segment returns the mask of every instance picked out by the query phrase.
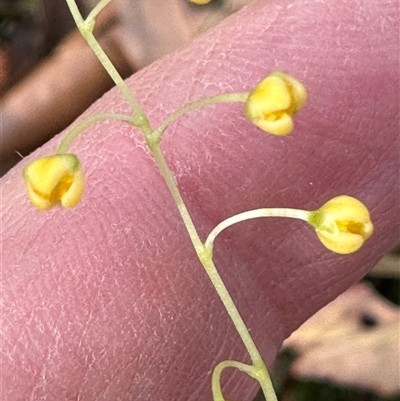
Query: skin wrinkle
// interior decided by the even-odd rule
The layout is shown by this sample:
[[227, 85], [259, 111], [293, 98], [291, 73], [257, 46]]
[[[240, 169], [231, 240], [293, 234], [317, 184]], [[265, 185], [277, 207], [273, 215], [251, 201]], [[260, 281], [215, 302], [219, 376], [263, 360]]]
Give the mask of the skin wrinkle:
[[[109, 388], [108, 401], [130, 390], [137, 374], [142, 375], [135, 388], [143, 394], [142, 399], [176, 399], [177, 394], [189, 400], [192, 382], [186, 379], [180, 389], [167, 384], [187, 377], [188, 367], [198, 378], [199, 394], [209, 394], [208, 373], [217, 360], [213, 351], [206, 348], [185, 348], [186, 342], [194, 338], [221, 346], [220, 356], [231, 355], [241, 360], [247, 359], [231, 325], [194, 257], [173, 205], [149, 159], [140, 149], [140, 136], [130, 128], [113, 123], [87, 131], [74, 143], [73, 150], [79, 153], [88, 176], [89, 187], [81, 206], [69, 211], [58, 209], [43, 215], [33, 210], [26, 200], [18, 168], [3, 178], [4, 200], [10, 215], [24, 214], [25, 218], [3, 230], [3, 249], [17, 249], [14, 238], [23, 243], [38, 237], [29, 255], [5, 255], [5, 266], [27, 268], [32, 273], [39, 271], [38, 281], [50, 273], [57, 278], [57, 293], [48, 299], [53, 312], [66, 303], [64, 318], [70, 320], [67, 330], [64, 320], [57, 322], [69, 347], [59, 348], [61, 369], [51, 388], [52, 393], [81, 390], [82, 400], [107, 399], [95, 391], [111, 376], [121, 377]], [[393, 175], [376, 187], [379, 193], [370, 195], [373, 184], [365, 189], [361, 170], [345, 180], [330, 170], [332, 164], [351, 172], [359, 165], [359, 159], [349, 160], [333, 148], [331, 157], [304, 169], [304, 176], [299, 177], [294, 173], [306, 154], [298, 151], [315, 142], [324, 149], [321, 133], [326, 131], [323, 126], [312, 127], [314, 122], [305, 112], [313, 107], [308, 105], [299, 118], [294, 135], [282, 141], [267, 137], [239, 118], [226, 117], [227, 109], [216, 108], [210, 124], [200, 112], [171, 132], [171, 145], [165, 147], [168, 156], [172, 154], [172, 145], [177, 147], [176, 157], [194, 176], [194, 182], [203, 182], [196, 198], [202, 210], [190, 202], [189, 206], [202, 227], [227, 215], [257, 205], [276, 206], [284, 203], [315, 207], [340, 190], [367, 197], [377, 223], [377, 232], [363, 251], [351, 257], [339, 257], [328, 254], [306, 228], [292, 229], [293, 224], [261, 222], [254, 234], [237, 226], [229, 235], [229, 244], [218, 244], [220, 255], [228, 254], [217, 263], [266, 358], [269, 363], [282, 335], [359, 278], [399, 236], [391, 217], [396, 211], [398, 183]], [[333, 109], [328, 103], [340, 93], [335, 84], [346, 75], [328, 76], [339, 50], [331, 46], [333, 57], [322, 59], [318, 66], [312, 62], [313, 53], [304, 45], [301, 57], [293, 60], [275, 41], [274, 61], [267, 58], [273, 44], [256, 28], [264, 23], [255, 5], [251, 7], [255, 20], [248, 35], [255, 42], [264, 38], [263, 49], [250, 44], [244, 50], [233, 32], [228, 29], [239, 17], [223, 25], [224, 38], [210, 34], [194, 44], [197, 57], [208, 43], [232, 39], [233, 66], [227, 59], [225, 69], [217, 75], [222, 63], [208, 59], [206, 71], [209, 86], [203, 91], [213, 95], [218, 80], [223, 79], [234, 91], [248, 88], [279, 62], [305, 80], [311, 93], [318, 93], [324, 87], [324, 96], [316, 95], [312, 102], [329, 111], [328, 116], [333, 121], [340, 116], [347, 103], [341, 102]], [[154, 110], [150, 120], [159, 121], [163, 113], [181, 104], [185, 96], [182, 86], [190, 80], [191, 51], [185, 50], [142, 72], [130, 81], [148, 110]], [[162, 322], [171, 331], [157, 342], [152, 333], [152, 326], [145, 324], [149, 312], [167, 300], [173, 299], [170, 310], [177, 320], [170, 324]], [[86, 373], [84, 362], [80, 365], [64, 351], [75, 350], [78, 335], [94, 353], [104, 355], [82, 389], [82, 378]], [[88, 318], [82, 312], [90, 299], [99, 307], [95, 294], [103, 294], [106, 287], [113, 303], [99, 315], [99, 310], [92, 307], [95, 316], [90, 331], [83, 336], [78, 324], [84, 324]], [[196, 152], [205, 129], [215, 133], [214, 144], [206, 145], [215, 160], [212, 165], [200, 154], [195, 157], [183, 151], [188, 147]], [[54, 228], [61, 224], [66, 234], [56, 260], [38, 246], [54, 240]], [[386, 105], [394, 98], [396, 86], [386, 80], [377, 83], [370, 77], [356, 76], [364, 81], [368, 95], [385, 85], [388, 93]], [[359, 137], [371, 141], [372, 152], [383, 157], [381, 139], [373, 136], [374, 126], [361, 123]], [[115, 90], [90, 110], [104, 110], [104, 104], [109, 104], [115, 112], [127, 108]], [[255, 387], [251, 380], [244, 381], [243, 375], [229, 372], [229, 379], [241, 388], [235, 399], [250, 393]], [[237, 163], [225, 164], [221, 150], [228, 147], [234, 156], [249, 137], [253, 138]], [[394, 137], [393, 124], [386, 123], [388, 117], [394, 118], [390, 106], [380, 118], [381, 138]], [[96, 232], [105, 225], [120, 224], [121, 231], [110, 233], [107, 252]], [[144, 197], [143, 185], [147, 188], [146, 206], [164, 217], [160, 220], [153, 214], [143, 217], [142, 209], [137, 209], [138, 192]], [[92, 227], [77, 255], [74, 237], [79, 226]], [[13, 302], [27, 312], [35, 296], [31, 291], [23, 300], [17, 290]], [[173, 355], [175, 377], [157, 367], [157, 361], [167, 361], [166, 355]], [[118, 360], [122, 356], [131, 360], [134, 372], [123, 377]], [[143, 234], [146, 224], [149, 246], [140, 251], [135, 236]], [[73, 304], [69, 304], [76, 282], [86, 278], [85, 285]], [[137, 338], [122, 337], [113, 343], [128, 326], [139, 329]], [[188, 68], [174, 81], [174, 64], [182, 65], [182, 60], [188, 61]], [[109, 221], [98, 221], [93, 209], [108, 208]], [[387, 154], [387, 166], [393, 174], [398, 161], [393, 151]], [[136, 219], [139, 229], [122, 236], [125, 223]], [[155, 252], [160, 237], [172, 231], [174, 235], [169, 237], [162, 251]], [[309, 188], [307, 173], [316, 168], [313, 189], [299, 192], [298, 188]], [[260, 283], [259, 290], [253, 294], [243, 293], [246, 283]], [[286, 312], [277, 321], [271, 310], [265, 319], [265, 306]], [[227, 182], [214, 198], [209, 200], [216, 181]], [[13, 271], [13, 277], [21, 286], [26, 282], [23, 271]], [[104, 288], [93, 281], [99, 270], [105, 275]], [[394, 45], [388, 33], [384, 38], [387, 53]], [[99, 257], [82, 262], [82, 255], [98, 252]], [[302, 248], [303, 264], [291, 257]], [[157, 100], [166, 98], [164, 111], [156, 108]], [[110, 149], [100, 161], [98, 155], [103, 145]], [[15, 387], [25, 389], [28, 381], [12, 382]], [[306, 10], [302, 4], [304, 29], [308, 29]], [[329, 17], [320, 16], [328, 20], [319, 28], [328, 33]], [[395, 65], [392, 59], [386, 59], [385, 71]], [[54, 141], [39, 152], [47, 153], [55, 146]], [[369, 177], [382, 167], [369, 166]], [[252, 196], [242, 197], [241, 188], [253, 192]], [[371, 35], [375, 32], [370, 25], [361, 27]], [[302, 44], [301, 35], [293, 29], [294, 38]], [[248, 252], [237, 244], [248, 240]], [[273, 241], [271, 248], [262, 245], [266, 238]], [[232, 267], [245, 261], [246, 265], [236, 271]], [[189, 306], [191, 310], [184, 317], [178, 315]], [[256, 56], [258, 61], [245, 62], [245, 58]], [[127, 182], [125, 187], [111, 185], [115, 182]], [[376, 2], [376, 8], [385, 13], [384, 6]], [[102, 199], [111, 198], [113, 202], [102, 204]], [[338, 18], [341, 2], [333, 15]], [[109, 167], [117, 177], [106, 174]], [[43, 224], [39, 232], [33, 223]], [[354, 64], [362, 68], [363, 59]], [[377, 64], [378, 56], [368, 61]], [[333, 131], [345, 137], [347, 132]], [[38, 260], [28, 260], [38, 253]], [[353, 81], [347, 79], [349, 91]], [[291, 8], [291, 19], [297, 13]], [[127, 161], [122, 169], [120, 159]], [[387, 196], [383, 204], [379, 196]], [[279, 250], [271, 251], [280, 242]], [[300, 246], [299, 232], [304, 242]], [[361, 45], [360, 52], [368, 52]], [[298, 303], [305, 303], [300, 311]], [[40, 341], [40, 335], [31, 340]], [[297, 302], [296, 309], [289, 307]], [[303, 277], [296, 282], [293, 277]]]

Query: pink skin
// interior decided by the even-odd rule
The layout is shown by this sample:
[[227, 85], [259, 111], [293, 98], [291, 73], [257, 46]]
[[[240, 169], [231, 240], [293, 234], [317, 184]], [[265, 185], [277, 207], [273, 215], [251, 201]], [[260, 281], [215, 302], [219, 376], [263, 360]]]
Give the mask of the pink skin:
[[[283, 339], [312, 314], [362, 277], [399, 239], [398, 221], [399, 209], [397, 2], [376, 0], [300, 2], [282, 0], [254, 3], [182, 50], [166, 57], [128, 80], [156, 127], [165, 115], [189, 100], [221, 92], [248, 90], [272, 69], [283, 69], [300, 78], [309, 90], [309, 103], [296, 117], [295, 133], [285, 139], [265, 135], [244, 119], [239, 105], [215, 105], [184, 117], [167, 131], [163, 148], [203, 239], [216, 222], [250, 208], [285, 206], [314, 209], [335, 195], [350, 194], [362, 200], [371, 210], [376, 232], [365, 247], [355, 255], [339, 256], [323, 248], [310, 227], [301, 222], [275, 219], [246, 222], [225, 232], [216, 242], [215, 261], [266, 362], [270, 365]], [[21, 176], [22, 167], [35, 157], [53, 154], [64, 133], [53, 140], [18, 165], [1, 180], [2, 198], [2, 401], [37, 400], [166, 400], [211, 400], [210, 371], [220, 360], [232, 358], [248, 362], [245, 350], [196, 257], [173, 202], [137, 131], [120, 122], [106, 122], [91, 128], [75, 141], [71, 150], [79, 155], [87, 175], [87, 188], [81, 205], [71, 210], [36, 211], [28, 202]], [[248, 400], [256, 393], [256, 381], [232, 370], [224, 374], [226, 398]], [[85, 115], [103, 111], [129, 111], [119, 92], [114, 89], [94, 105]]]

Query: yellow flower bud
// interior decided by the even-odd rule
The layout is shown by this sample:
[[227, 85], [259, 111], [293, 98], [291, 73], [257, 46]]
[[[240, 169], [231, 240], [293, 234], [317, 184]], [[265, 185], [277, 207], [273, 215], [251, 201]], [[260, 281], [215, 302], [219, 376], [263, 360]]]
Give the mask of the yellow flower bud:
[[373, 225], [370, 219], [370, 215], [368, 210], [362, 202], [352, 197], [345, 195], [341, 195], [330, 200], [319, 209], [310, 213], [308, 221], [315, 229], [319, 239], [329, 250], [341, 254], [348, 254], [357, 251], [373, 233]]
[[189, 2], [200, 5], [202, 5], [210, 3], [213, 0], [189, 0]]
[[257, 85], [255, 89], [251, 92], [247, 100], [245, 108], [245, 114], [249, 120], [262, 130], [268, 133], [281, 136], [289, 134], [293, 128], [293, 115], [303, 107], [307, 99], [307, 95], [306, 90], [302, 83], [293, 77], [280, 71], [273, 72]]
[[57, 154], [52, 156], [35, 160], [25, 167], [23, 173], [23, 177], [26, 183], [28, 194], [33, 205], [42, 210], [46, 210], [60, 204], [64, 207], [74, 207], [81, 199], [84, 189], [84, 177], [79, 160], [75, 154]]

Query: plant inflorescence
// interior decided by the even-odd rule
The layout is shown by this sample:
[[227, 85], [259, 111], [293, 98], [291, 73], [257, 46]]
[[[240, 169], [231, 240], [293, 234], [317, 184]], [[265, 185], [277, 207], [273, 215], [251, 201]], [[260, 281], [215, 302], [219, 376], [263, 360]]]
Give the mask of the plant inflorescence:
[[[341, 195], [329, 201], [317, 210], [312, 211], [284, 208], [264, 208], [247, 211], [231, 217], [218, 224], [210, 233], [205, 241], [201, 240], [172, 174], [166, 162], [160, 146], [164, 132], [172, 122], [188, 112], [212, 103], [239, 102], [244, 103], [244, 113], [248, 120], [267, 133], [283, 136], [288, 134], [294, 129], [293, 116], [302, 109], [307, 99], [306, 89], [300, 81], [285, 72], [273, 71], [249, 92], [220, 94], [188, 103], [165, 118], [158, 128], [152, 129], [147, 116], [133, 94], [118, 73], [94, 37], [93, 32], [96, 17], [111, 0], [101, 0], [85, 20], [82, 16], [74, 0], [66, 0], [77, 25], [80, 31], [131, 107], [131, 114], [98, 114], [88, 118], [72, 129], [60, 144], [56, 154], [33, 161], [25, 167], [23, 174], [30, 200], [38, 209], [46, 210], [55, 206], [73, 207], [78, 204], [84, 194], [84, 176], [81, 164], [77, 156], [67, 151], [74, 138], [91, 125], [107, 119], [121, 120], [141, 130], [151, 153], [174, 199], [198, 257], [229, 315], [251, 359], [251, 365], [232, 360], [220, 362], [214, 369], [212, 377], [213, 401], [224, 401], [220, 380], [222, 371], [227, 367], [239, 369], [258, 381], [268, 401], [277, 400], [266, 366], [236, 306], [218, 272], [213, 260], [213, 252], [214, 240], [225, 228], [249, 219], [264, 217], [284, 217], [300, 219], [308, 223], [314, 228], [319, 239], [331, 251], [342, 254], [347, 254], [358, 250], [371, 235], [373, 228], [368, 210], [359, 200], [346, 195]], [[197, 4], [205, 4], [210, 1], [188, 0]]]

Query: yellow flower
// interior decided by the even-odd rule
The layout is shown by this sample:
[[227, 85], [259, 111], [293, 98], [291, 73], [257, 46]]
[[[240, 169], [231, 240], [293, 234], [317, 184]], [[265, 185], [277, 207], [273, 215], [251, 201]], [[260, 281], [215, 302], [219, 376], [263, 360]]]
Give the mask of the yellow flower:
[[189, 2], [200, 5], [202, 5], [210, 3], [213, 0], [189, 0]]
[[258, 127], [264, 131], [271, 134], [282, 136], [289, 134], [293, 128], [293, 115], [303, 107], [307, 99], [307, 95], [306, 90], [302, 83], [293, 77], [280, 71], [273, 72], [257, 85], [255, 89], [251, 92], [247, 100], [245, 108], [245, 114], [249, 120], [253, 122]]
[[357, 251], [373, 233], [373, 225], [370, 219], [370, 215], [368, 210], [362, 202], [352, 197], [345, 195], [341, 195], [330, 200], [319, 209], [310, 213], [308, 221], [315, 229], [320, 241], [331, 251], [341, 254], [348, 254]]
[[60, 204], [64, 207], [74, 207], [80, 200], [84, 190], [84, 178], [80, 163], [76, 155], [72, 154], [57, 154], [52, 156], [35, 160], [25, 167], [23, 173], [23, 177], [26, 183], [28, 194], [31, 201], [38, 209], [46, 210]]

